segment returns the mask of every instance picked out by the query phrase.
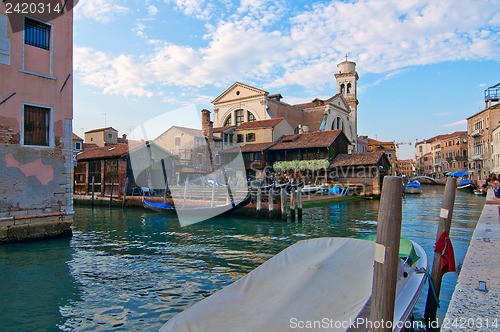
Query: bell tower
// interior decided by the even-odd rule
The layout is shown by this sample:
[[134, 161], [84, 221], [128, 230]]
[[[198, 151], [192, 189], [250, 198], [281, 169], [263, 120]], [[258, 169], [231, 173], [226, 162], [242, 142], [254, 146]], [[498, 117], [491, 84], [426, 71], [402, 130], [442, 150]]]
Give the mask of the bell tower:
[[[358, 74], [356, 71], [356, 63], [352, 61], [348, 61], [346, 55], [346, 61], [342, 62], [337, 65], [338, 69], [338, 73], [335, 75], [337, 83], [337, 93], [341, 93], [348, 104], [351, 110], [350, 116], [349, 116], [356, 139], [357, 137], [357, 107], [358, 103], [357, 94], [357, 81], [359, 78]], [[356, 141], [351, 143], [356, 144]]]

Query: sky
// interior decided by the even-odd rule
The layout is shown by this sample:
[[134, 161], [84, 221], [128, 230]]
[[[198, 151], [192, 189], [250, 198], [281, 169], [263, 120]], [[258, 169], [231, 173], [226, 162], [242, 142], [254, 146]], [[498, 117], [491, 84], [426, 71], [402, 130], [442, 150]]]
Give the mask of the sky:
[[413, 158], [415, 141], [466, 129], [466, 118], [484, 109], [484, 90], [500, 82], [500, 0], [361, 0], [357, 1], [247, 0], [80, 0], [74, 11], [74, 133], [83, 137], [83, 131], [110, 126], [129, 136], [141, 124], [166, 114], [167, 118], [193, 120], [193, 112], [185, 112], [186, 108], [197, 114], [203, 107], [213, 111], [212, 101], [235, 82], [241, 82], [267, 91], [271, 94], [282, 93], [283, 102], [293, 104], [311, 101], [315, 98], [328, 98], [336, 94], [337, 64], [348, 59], [355, 62], [358, 75], [358, 135], [366, 135], [377, 140], [401, 142], [398, 158]]

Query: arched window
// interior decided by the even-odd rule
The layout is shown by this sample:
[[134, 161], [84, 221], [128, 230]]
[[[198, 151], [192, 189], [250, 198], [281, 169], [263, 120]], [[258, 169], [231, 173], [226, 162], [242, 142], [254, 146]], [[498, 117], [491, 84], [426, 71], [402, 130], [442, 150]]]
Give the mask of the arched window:
[[332, 130], [334, 130], [338, 129], [343, 130], [343, 123], [341, 118], [340, 117], [336, 117], [333, 122], [332, 125]]
[[238, 126], [244, 122], [243, 112], [244, 111], [240, 109], [235, 111], [235, 125]]
[[341, 90], [340, 88], [341, 91], [340, 91], [343, 95], [345, 92], [345, 84], [341, 84], [340, 86]]
[[256, 119], [253, 113], [249, 111], [247, 111], [247, 118], [249, 122], [251, 121], [255, 121]]
[[225, 121], [224, 124], [224, 126], [231, 126], [231, 115], [229, 115]]
[[351, 83], [348, 83], [347, 86], [347, 94], [350, 94], [351, 92], [351, 86], [352, 88]]

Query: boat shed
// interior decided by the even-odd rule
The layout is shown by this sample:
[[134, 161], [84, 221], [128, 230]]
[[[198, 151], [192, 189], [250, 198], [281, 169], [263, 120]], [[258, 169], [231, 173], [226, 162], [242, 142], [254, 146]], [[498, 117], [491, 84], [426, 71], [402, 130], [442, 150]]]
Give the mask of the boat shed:
[[130, 195], [135, 192], [141, 193], [142, 188], [146, 188], [150, 191], [165, 189], [165, 178], [174, 179], [174, 171], [178, 158], [154, 143], [141, 141], [129, 141], [129, 144], [117, 144], [85, 149], [77, 155], [77, 165], [74, 171], [74, 194], [92, 194], [92, 183], [94, 183], [94, 193], [101, 196], [109, 196], [112, 192], [112, 196]]
[[336, 177], [338, 181], [346, 185], [361, 188], [365, 195], [373, 194], [378, 196], [381, 192], [384, 175], [390, 175], [391, 168], [391, 164], [384, 151], [376, 151], [374, 152], [368, 152], [353, 154], [339, 154], [330, 165], [329, 170], [329, 174]]

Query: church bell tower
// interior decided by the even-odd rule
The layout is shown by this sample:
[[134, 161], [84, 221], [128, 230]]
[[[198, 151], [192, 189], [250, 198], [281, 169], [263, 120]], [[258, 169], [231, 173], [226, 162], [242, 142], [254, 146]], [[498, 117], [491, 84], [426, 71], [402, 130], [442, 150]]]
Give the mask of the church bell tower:
[[[338, 73], [335, 75], [337, 83], [337, 93], [341, 93], [349, 106], [351, 110], [350, 117], [350, 121], [353, 127], [353, 129], [357, 139], [357, 107], [358, 103], [357, 94], [357, 81], [359, 78], [358, 74], [356, 71], [356, 62], [348, 61], [346, 56], [346, 61], [342, 62], [337, 65], [338, 69]], [[356, 141], [351, 143], [356, 144]]]

